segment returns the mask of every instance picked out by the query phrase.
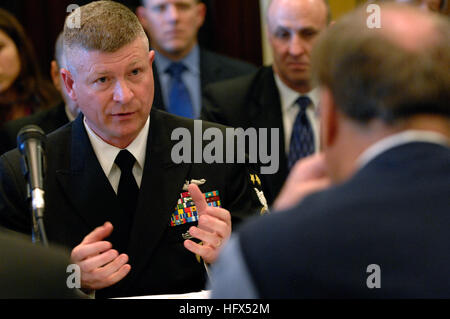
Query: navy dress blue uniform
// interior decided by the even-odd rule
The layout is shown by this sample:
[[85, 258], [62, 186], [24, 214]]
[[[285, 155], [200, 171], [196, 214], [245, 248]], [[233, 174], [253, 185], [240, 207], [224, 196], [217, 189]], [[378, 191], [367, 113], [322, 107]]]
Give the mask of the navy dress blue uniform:
[[[203, 263], [199, 263], [194, 254], [184, 248], [182, 235], [196, 222], [170, 227], [170, 220], [185, 182], [192, 179], [205, 179], [206, 183], [200, 186], [201, 192], [219, 191], [222, 206], [231, 212], [233, 226], [254, 212], [259, 212], [260, 205], [250, 185], [245, 166], [236, 164], [175, 164], [171, 158], [171, 150], [176, 141], [171, 141], [171, 133], [175, 128], [186, 127], [193, 137], [194, 121], [153, 109], [150, 114], [150, 124], [146, 157], [136, 212], [132, 219], [129, 238], [118, 238], [114, 231], [109, 239], [116, 248], [120, 242], [128, 241], [127, 250], [131, 271], [125, 278], [114, 286], [97, 291], [96, 297], [110, 297], [192, 292], [205, 289], [206, 273]], [[93, 150], [83, 124], [83, 118], [81, 113], [76, 120], [48, 136], [47, 147], [47, 175], [45, 181], [46, 210], [44, 219], [48, 240], [71, 249], [79, 244], [88, 233], [108, 220], [114, 225], [120, 220], [120, 206], [116, 195], [101, 167]], [[26, 188], [20, 165], [20, 153], [16, 149], [3, 155], [0, 161], [0, 223], [8, 228], [25, 233], [30, 233], [31, 221], [26, 199]], [[203, 129], [218, 125], [203, 123]]]

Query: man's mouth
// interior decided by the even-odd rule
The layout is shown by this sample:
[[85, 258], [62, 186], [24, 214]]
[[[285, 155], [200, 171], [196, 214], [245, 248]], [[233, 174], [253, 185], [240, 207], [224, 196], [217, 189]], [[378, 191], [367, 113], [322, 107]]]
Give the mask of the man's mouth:
[[173, 30], [169, 30], [165, 32], [165, 35], [169, 37], [177, 37], [181, 35], [182, 34], [182, 30], [175, 29]]
[[119, 118], [132, 116], [132, 115], [136, 113], [137, 112], [123, 112], [119, 113], [116, 113], [112, 115], [115, 117], [119, 117]]

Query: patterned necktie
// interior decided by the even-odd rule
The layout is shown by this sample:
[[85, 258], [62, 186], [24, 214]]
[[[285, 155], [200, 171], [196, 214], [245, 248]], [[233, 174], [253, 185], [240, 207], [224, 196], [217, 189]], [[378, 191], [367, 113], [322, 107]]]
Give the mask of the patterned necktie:
[[194, 118], [192, 102], [190, 98], [189, 92], [183, 81], [181, 76], [184, 71], [187, 70], [186, 66], [180, 62], [174, 62], [168, 67], [166, 71], [171, 77], [169, 88], [169, 109], [170, 113], [189, 118]]
[[114, 161], [120, 169], [121, 173], [117, 195], [120, 205], [119, 225], [115, 225], [114, 231], [120, 240], [120, 245], [122, 250], [126, 249], [126, 244], [128, 240], [132, 221], [136, 210], [139, 192], [139, 188], [133, 175], [132, 170], [136, 160], [132, 154], [127, 150], [121, 150]]
[[308, 119], [306, 112], [307, 107], [311, 104], [310, 98], [306, 96], [302, 96], [297, 99], [296, 103], [300, 108], [299, 112], [295, 120], [292, 132], [290, 143], [289, 153], [288, 160], [288, 169], [290, 170], [295, 163], [300, 159], [314, 153], [314, 136], [311, 124]]

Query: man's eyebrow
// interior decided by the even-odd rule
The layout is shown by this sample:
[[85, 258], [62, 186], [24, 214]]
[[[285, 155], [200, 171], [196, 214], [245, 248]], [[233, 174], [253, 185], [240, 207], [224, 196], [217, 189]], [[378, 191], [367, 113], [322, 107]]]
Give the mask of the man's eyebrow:
[[143, 62], [136, 60], [132, 62], [128, 65], [130, 66], [134, 66], [138, 64], [141, 64]]
[[319, 28], [316, 27], [312, 25], [307, 25], [299, 27], [300, 28], [278, 24], [274, 28], [274, 30], [284, 30], [297, 32], [301, 32], [306, 30], [311, 31], [319, 31]]
[[100, 69], [98, 70], [94, 69], [89, 72], [92, 75], [106, 75], [110, 73], [110, 72], [106, 70]]

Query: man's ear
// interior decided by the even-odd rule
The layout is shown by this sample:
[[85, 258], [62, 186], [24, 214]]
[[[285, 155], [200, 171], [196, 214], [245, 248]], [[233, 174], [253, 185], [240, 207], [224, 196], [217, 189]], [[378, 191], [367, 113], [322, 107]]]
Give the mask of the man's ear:
[[72, 100], [76, 102], [77, 101], [77, 97], [74, 89], [75, 87], [75, 83], [72, 75], [68, 69], [62, 68], [60, 71], [61, 76], [67, 92], [67, 94]]
[[339, 126], [338, 121], [338, 115], [335, 100], [330, 89], [327, 87], [321, 87], [320, 100], [320, 110], [321, 144], [324, 149], [331, 147], [335, 143], [338, 133]]
[[151, 68], [154, 61], [155, 57], [155, 52], [154, 50], [150, 50], [148, 57], [149, 55], [149, 61]]
[[197, 20], [198, 28], [200, 28], [204, 23], [206, 15], [206, 10], [207, 12], [206, 6], [204, 3], [200, 2], [197, 5], [196, 3], [197, 16]]

